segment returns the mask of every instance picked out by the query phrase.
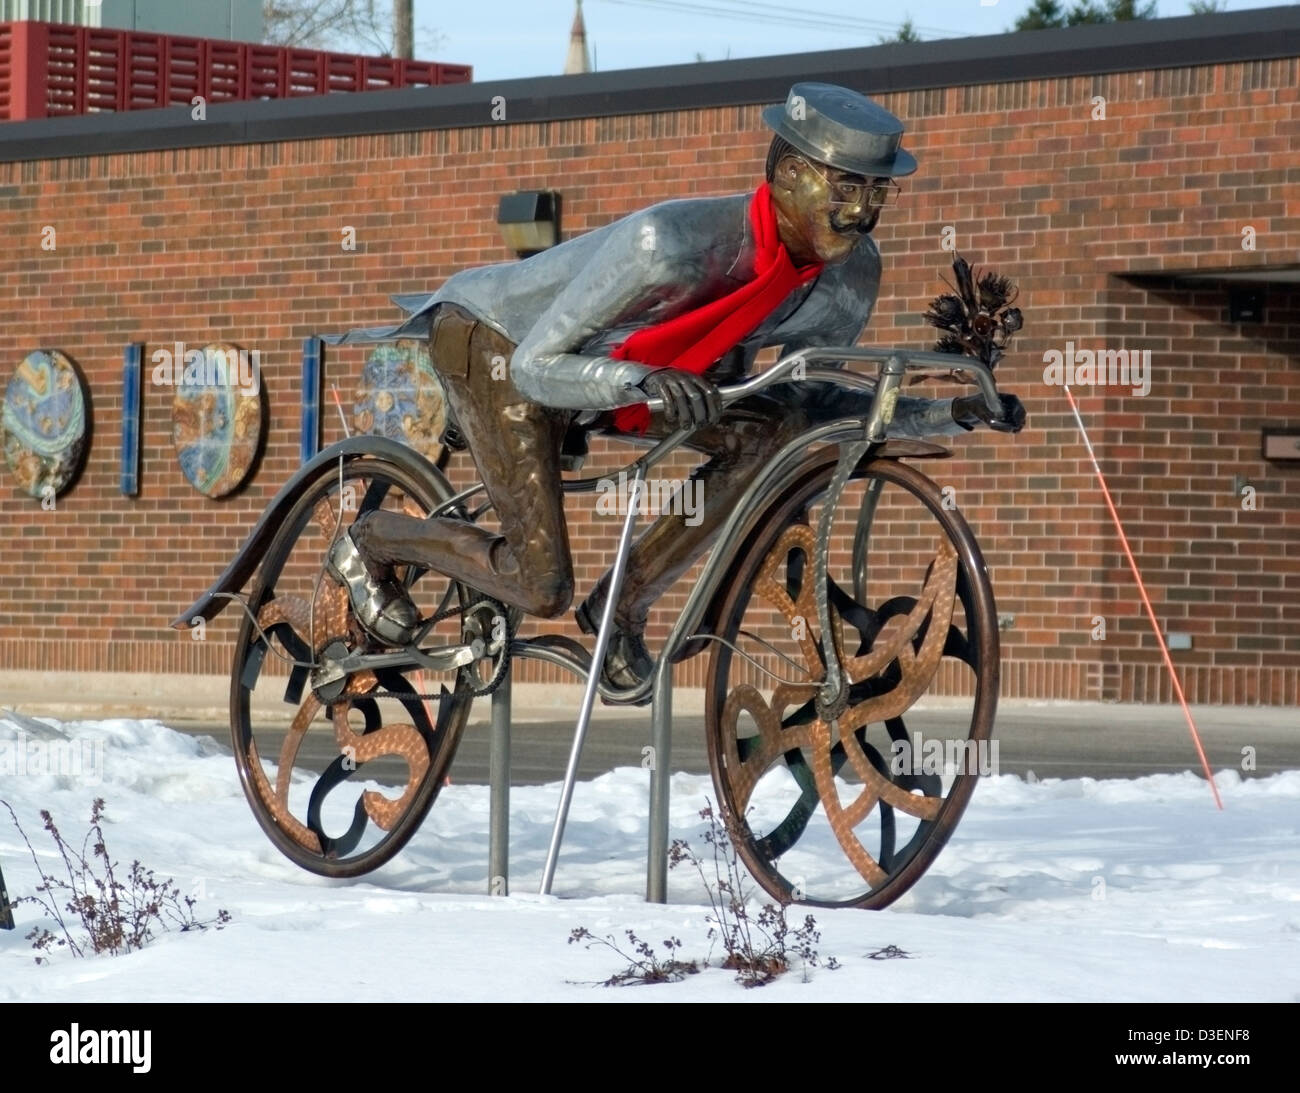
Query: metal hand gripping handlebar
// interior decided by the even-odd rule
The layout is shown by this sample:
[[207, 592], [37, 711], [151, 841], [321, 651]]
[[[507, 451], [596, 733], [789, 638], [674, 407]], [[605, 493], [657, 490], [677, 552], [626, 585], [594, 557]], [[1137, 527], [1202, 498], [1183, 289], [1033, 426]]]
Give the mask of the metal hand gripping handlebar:
[[[719, 389], [723, 404], [727, 405], [755, 394], [777, 382], [784, 382], [797, 372], [800, 379], [823, 380], [842, 383], [846, 376], [863, 377], [837, 368], [799, 368], [821, 362], [875, 362], [883, 365], [875, 388], [879, 398], [868, 420], [870, 439], [884, 441], [883, 429], [891, 418], [897, 395], [890, 395], [900, 388], [903, 375], [908, 370], [942, 369], [946, 371], [967, 372], [974, 376], [988, 409], [998, 418], [1002, 418], [1002, 409], [991, 367], [973, 358], [937, 352], [859, 347], [847, 348], [826, 347], [804, 349], [783, 357], [775, 364], [750, 380]], [[655, 398], [644, 403], [652, 413], [664, 409], [664, 400]]]

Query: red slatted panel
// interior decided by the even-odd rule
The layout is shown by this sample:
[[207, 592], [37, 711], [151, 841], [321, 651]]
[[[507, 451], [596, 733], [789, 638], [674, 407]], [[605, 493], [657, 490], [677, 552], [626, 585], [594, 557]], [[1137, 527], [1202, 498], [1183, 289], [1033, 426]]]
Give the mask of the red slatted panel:
[[389, 89], [402, 86], [400, 71], [404, 63], [391, 58], [381, 58], [367, 57], [362, 59], [362, 90]]
[[196, 95], [214, 103], [468, 82], [473, 78], [471, 67], [137, 32], [26, 21], [0, 23], [0, 120], [189, 105]]
[[[11, 24], [0, 24], [0, 120], [12, 120], [15, 103], [14, 79], [15, 71], [15, 55], [17, 51], [14, 30]], [[19, 70], [26, 71], [27, 66], [23, 62], [19, 62]]]
[[399, 74], [400, 86], [430, 86], [435, 85], [439, 82], [438, 64], [411, 60], [402, 60]]
[[141, 32], [130, 32], [123, 35], [125, 59], [124, 93], [125, 109], [129, 110], [155, 108], [167, 105], [163, 50], [164, 36]]
[[440, 63], [435, 63], [434, 67], [437, 73], [437, 84], [455, 84], [472, 82], [473, 74], [472, 66], [459, 65]]
[[323, 89], [328, 93], [339, 92], [352, 92], [364, 89], [361, 68], [361, 58], [343, 54], [325, 54], [326, 82]]
[[84, 56], [86, 28], [53, 24], [49, 26], [49, 43], [47, 55], [47, 91], [46, 100], [48, 116], [84, 114], [86, 110], [84, 72], [82, 61]]
[[247, 71], [247, 97], [252, 99], [279, 98], [286, 96], [286, 59], [284, 50], [272, 46], [248, 45], [246, 57]]
[[190, 105], [195, 96], [208, 97], [208, 74], [202, 39], [177, 36], [163, 36], [163, 69], [166, 92], [166, 105], [179, 104]]
[[249, 47], [241, 43], [210, 41], [205, 43], [208, 53], [209, 99], [213, 102], [249, 99], [247, 52]]
[[86, 102], [88, 111], [119, 111], [127, 108], [125, 99], [127, 84], [123, 77], [125, 66], [126, 40], [124, 35], [95, 28], [87, 28], [84, 53], [81, 66], [86, 81]]
[[306, 96], [323, 93], [326, 83], [325, 62], [327, 55], [319, 51], [288, 49], [284, 51], [286, 56], [286, 97]]

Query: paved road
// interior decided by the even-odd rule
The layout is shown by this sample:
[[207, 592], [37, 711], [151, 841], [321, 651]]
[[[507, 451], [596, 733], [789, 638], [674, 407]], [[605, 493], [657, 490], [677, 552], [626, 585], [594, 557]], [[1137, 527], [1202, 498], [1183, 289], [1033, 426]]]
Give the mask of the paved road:
[[[1024, 776], [1031, 771], [1038, 778], [1072, 777], [1129, 778], [1155, 773], [1201, 769], [1181, 712], [1175, 707], [1108, 706], [1092, 704], [1004, 705], [997, 716], [997, 756], [1000, 772]], [[1244, 756], [1253, 760], [1255, 770], [1243, 770], [1244, 776], [1260, 776], [1300, 767], [1300, 711], [1207, 706], [1194, 712], [1213, 769], [1242, 768]], [[581, 778], [591, 778], [618, 766], [641, 765], [643, 748], [650, 742], [648, 713], [642, 709], [624, 713], [602, 710], [592, 725], [580, 770]], [[562, 778], [572, 735], [572, 721], [534, 720], [516, 723], [512, 737], [512, 781], [517, 784], [540, 784]], [[452, 770], [453, 780], [464, 783], [486, 783], [488, 772], [488, 729], [485, 702], [482, 717], [471, 721]], [[671, 767], [675, 770], [708, 773], [703, 717], [684, 716], [676, 719]], [[940, 709], [908, 714], [908, 726], [931, 739], [966, 735], [953, 713]], [[309, 732], [301, 756], [320, 770], [336, 753], [328, 724], [322, 721]], [[227, 744], [229, 731], [223, 724], [171, 721], [175, 728], [212, 735]], [[391, 771], [368, 768], [367, 773], [384, 780], [404, 781], [404, 767], [396, 763]], [[280, 738], [272, 736], [274, 749], [262, 748], [263, 756], [277, 752]]]

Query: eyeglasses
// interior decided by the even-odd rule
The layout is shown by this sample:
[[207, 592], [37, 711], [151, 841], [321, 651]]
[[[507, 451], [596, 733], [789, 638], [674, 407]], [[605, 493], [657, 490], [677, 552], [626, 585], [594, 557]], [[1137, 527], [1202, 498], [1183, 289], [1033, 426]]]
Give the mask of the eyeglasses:
[[873, 207], [883, 207], [895, 204], [902, 188], [890, 178], [878, 178], [868, 182], [850, 182], [830, 179], [809, 160], [802, 158], [803, 162], [826, 182], [830, 191], [840, 195], [840, 200], [832, 200], [831, 204], [840, 204]]

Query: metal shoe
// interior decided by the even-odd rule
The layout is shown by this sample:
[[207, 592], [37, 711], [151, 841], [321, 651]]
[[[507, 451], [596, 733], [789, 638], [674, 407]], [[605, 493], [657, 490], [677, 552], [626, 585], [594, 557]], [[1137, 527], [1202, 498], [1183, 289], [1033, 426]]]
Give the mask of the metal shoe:
[[405, 646], [413, 640], [418, 629], [419, 619], [418, 611], [406, 591], [392, 579], [379, 577], [371, 572], [350, 534], [346, 532], [334, 542], [327, 558], [327, 571], [348, 589], [350, 604], [359, 622], [372, 636], [390, 645]]
[[[619, 629], [616, 625], [611, 635], [601, 673], [602, 682], [611, 690], [628, 691], [635, 689], [653, 674], [654, 663], [641, 633], [632, 633]], [[580, 629], [589, 636], [598, 633], [600, 606], [592, 604], [590, 598], [575, 610], [575, 617]]]
[[611, 687], [621, 690], [631, 690], [639, 686], [653, 674], [654, 662], [649, 653], [641, 634], [632, 634], [616, 629], [611, 637], [601, 674]]

